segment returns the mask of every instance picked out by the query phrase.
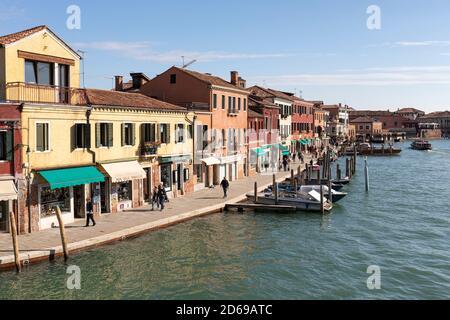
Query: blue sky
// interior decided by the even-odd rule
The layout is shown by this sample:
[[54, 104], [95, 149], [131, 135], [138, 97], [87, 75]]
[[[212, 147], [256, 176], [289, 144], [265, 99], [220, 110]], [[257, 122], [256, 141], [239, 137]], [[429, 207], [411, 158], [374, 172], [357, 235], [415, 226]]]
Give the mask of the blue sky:
[[[112, 76], [141, 71], [152, 77], [173, 65], [181, 65], [181, 56], [199, 61], [191, 69], [215, 74], [228, 79], [230, 70], [237, 70], [250, 84], [257, 84], [299, 93], [306, 99], [319, 99], [329, 103], [346, 103], [358, 109], [394, 109], [407, 106], [417, 107], [427, 111], [450, 109], [450, 0], [413, 1], [399, 0], [382, 1], [378, 0], [319, 0], [199, 1], [110, 1], [94, 0], [50, 1], [0, 0], [0, 34], [6, 34], [45, 23], [76, 49], [87, 51], [85, 66], [87, 87], [112, 88]], [[81, 8], [81, 30], [70, 30], [66, 27], [67, 7], [74, 4]], [[381, 30], [368, 30], [366, 23], [369, 16], [366, 11], [371, 4], [381, 8]]]

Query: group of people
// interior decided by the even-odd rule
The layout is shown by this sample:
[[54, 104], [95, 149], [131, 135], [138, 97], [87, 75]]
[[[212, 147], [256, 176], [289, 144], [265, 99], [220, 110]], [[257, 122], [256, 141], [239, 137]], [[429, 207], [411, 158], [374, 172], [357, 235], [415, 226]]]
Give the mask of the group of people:
[[165, 189], [162, 183], [156, 187], [155, 185], [152, 195], [152, 209], [153, 211], [156, 203], [157, 208], [163, 211], [165, 207], [165, 202], [169, 201], [166, 190]]

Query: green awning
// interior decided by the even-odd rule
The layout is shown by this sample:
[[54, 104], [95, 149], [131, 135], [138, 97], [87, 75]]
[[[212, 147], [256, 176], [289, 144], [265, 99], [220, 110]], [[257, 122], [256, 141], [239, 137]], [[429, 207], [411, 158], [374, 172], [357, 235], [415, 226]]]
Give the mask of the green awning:
[[39, 171], [39, 174], [49, 183], [51, 190], [62, 188], [87, 184], [94, 183], [103, 182], [105, 179], [103, 174], [95, 167], [91, 166], [92, 167], [81, 167], [57, 170]]
[[283, 151], [282, 154], [284, 156], [290, 156], [291, 155], [289, 151]]
[[281, 151], [288, 152], [289, 152], [289, 148], [281, 144], [279, 146]]
[[266, 151], [261, 148], [258, 148], [254, 149], [251, 151], [255, 153], [257, 157], [261, 157], [265, 155], [266, 153]]

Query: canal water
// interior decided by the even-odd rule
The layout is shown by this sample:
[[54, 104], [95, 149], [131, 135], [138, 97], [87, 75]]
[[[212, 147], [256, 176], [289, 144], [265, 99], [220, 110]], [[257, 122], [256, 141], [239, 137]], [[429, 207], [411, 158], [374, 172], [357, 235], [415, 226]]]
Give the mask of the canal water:
[[[81, 290], [67, 290], [66, 283], [68, 278], [67, 267], [62, 260], [31, 266], [18, 276], [13, 272], [0, 273], [0, 299], [321, 299], [450, 299], [450, 140], [433, 141], [435, 151], [421, 152], [408, 149], [409, 142], [397, 145], [403, 149], [402, 156], [387, 158], [369, 158], [371, 191], [367, 195], [364, 189], [363, 158], [359, 159], [358, 172], [351, 184], [344, 190], [350, 194], [336, 206], [332, 215], [325, 217], [312, 214], [217, 214], [185, 223], [131, 240], [77, 254], [70, 259], [69, 264], [78, 266], [81, 271]], [[369, 266], [379, 266], [381, 290], [369, 290], [367, 284]]]

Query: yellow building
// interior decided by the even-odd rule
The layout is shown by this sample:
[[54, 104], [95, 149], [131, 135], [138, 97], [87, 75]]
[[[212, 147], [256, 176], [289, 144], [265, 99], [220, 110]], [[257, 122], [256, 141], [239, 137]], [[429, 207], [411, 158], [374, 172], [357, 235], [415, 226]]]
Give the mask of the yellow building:
[[141, 94], [79, 88], [79, 67], [80, 57], [58, 37], [46, 27], [39, 27], [0, 38], [2, 101], [21, 103], [21, 121], [22, 143], [22, 162], [27, 188], [21, 192], [27, 196], [21, 206], [19, 225], [21, 232], [30, 232], [50, 228], [57, 223], [55, 208], [60, 206], [66, 224], [85, 217], [87, 200], [92, 200], [94, 214], [98, 215], [114, 213], [141, 206], [151, 199], [152, 188], [162, 183], [169, 197], [176, 197], [193, 191], [192, 166], [193, 151], [192, 126], [195, 115], [184, 108], [150, 98]]

